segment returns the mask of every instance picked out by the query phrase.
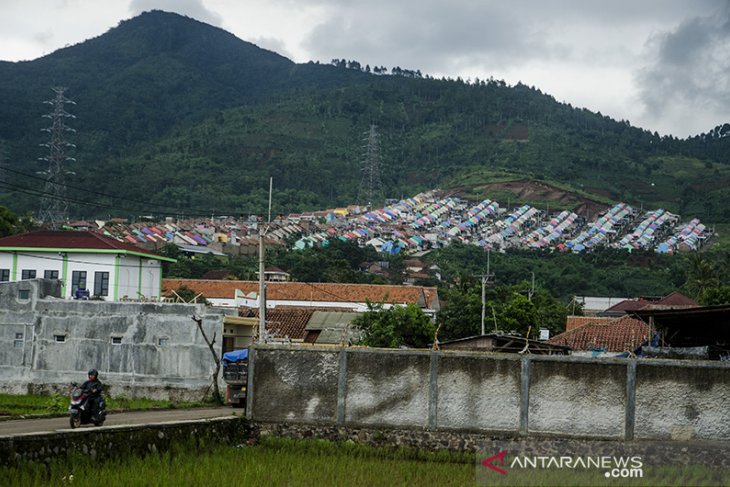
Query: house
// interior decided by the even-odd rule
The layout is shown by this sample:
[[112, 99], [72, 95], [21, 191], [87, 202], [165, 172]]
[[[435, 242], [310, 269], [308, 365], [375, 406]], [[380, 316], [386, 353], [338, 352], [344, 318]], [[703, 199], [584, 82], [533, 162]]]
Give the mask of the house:
[[61, 297], [68, 299], [75, 296], [77, 290], [87, 290], [90, 296], [105, 300], [116, 301], [122, 299], [159, 299], [162, 279], [161, 261], [175, 262], [176, 260], [148, 252], [132, 244], [118, 241], [93, 232], [81, 231], [40, 231], [0, 238], [0, 281], [17, 281], [37, 278], [56, 279], [61, 280]]
[[616, 353], [633, 352], [650, 339], [651, 335], [650, 327], [645, 322], [628, 316], [624, 316], [607, 321], [589, 322], [571, 329], [548, 340], [549, 344], [571, 347], [572, 355], [582, 355], [595, 356], [605, 353]]
[[641, 297], [633, 299], [627, 299], [618, 303], [603, 311], [600, 315], [618, 317], [643, 309], [680, 309], [698, 307], [698, 303], [690, 298], [676, 291], [662, 297]]
[[[272, 282], [289, 282], [291, 277], [290, 274], [277, 267], [273, 266], [269, 266], [264, 269], [264, 280]], [[258, 278], [259, 273], [257, 270], [256, 275]]]
[[[400, 305], [415, 304], [432, 318], [441, 307], [436, 287], [331, 283], [277, 282], [266, 282], [266, 300], [267, 310], [281, 306], [324, 309], [329, 308], [359, 312], [368, 311], [368, 303], [384, 303], [385, 308]], [[176, 279], [163, 279], [164, 295], [171, 295], [171, 291], [183, 286], [203, 295], [215, 306], [257, 308], [259, 304], [258, 295], [259, 283], [255, 281]]]
[[641, 351], [642, 355], [651, 357], [697, 359], [730, 360], [730, 305], [713, 306], [673, 309], [645, 308], [632, 312], [631, 315], [645, 322], [647, 326], [656, 331], [656, 342], [643, 346]]
[[629, 298], [619, 297], [603, 297], [581, 296], [575, 296], [573, 302], [575, 304], [582, 305], [583, 311], [585, 315], [594, 316], [602, 313], [621, 302], [625, 301]]

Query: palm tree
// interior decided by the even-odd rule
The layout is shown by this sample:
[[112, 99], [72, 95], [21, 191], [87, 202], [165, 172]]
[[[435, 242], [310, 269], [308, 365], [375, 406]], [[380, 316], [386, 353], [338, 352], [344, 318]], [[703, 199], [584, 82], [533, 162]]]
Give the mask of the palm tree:
[[696, 298], [700, 296], [706, 289], [719, 287], [720, 281], [712, 262], [703, 254], [696, 252], [690, 257], [690, 266], [687, 273], [687, 279], [685, 283], [685, 288]]

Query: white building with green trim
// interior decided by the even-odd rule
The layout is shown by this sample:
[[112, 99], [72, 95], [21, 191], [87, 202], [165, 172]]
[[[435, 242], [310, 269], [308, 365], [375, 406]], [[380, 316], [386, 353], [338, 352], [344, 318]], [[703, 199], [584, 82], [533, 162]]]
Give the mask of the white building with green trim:
[[88, 289], [90, 297], [113, 301], [126, 299], [135, 300], [156, 300], [160, 298], [162, 275], [161, 261], [175, 262], [175, 260], [150, 252], [131, 244], [119, 241], [93, 232], [77, 231], [41, 231], [0, 238], [0, 282], [10, 282], [37, 278], [60, 279], [62, 287], [62, 297], [67, 298], [75, 297], [77, 289]]

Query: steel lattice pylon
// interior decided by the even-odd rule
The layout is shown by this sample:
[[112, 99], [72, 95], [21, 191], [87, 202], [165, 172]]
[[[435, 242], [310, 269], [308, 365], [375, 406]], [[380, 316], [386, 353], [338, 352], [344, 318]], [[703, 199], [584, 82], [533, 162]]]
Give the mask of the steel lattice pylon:
[[65, 119], [76, 117], [65, 111], [65, 104], [76, 104], [64, 96], [66, 88], [56, 87], [51, 89], [56, 93], [55, 99], [43, 102], [53, 107], [53, 112], [42, 116], [51, 120], [51, 126], [42, 130], [50, 134], [50, 140], [40, 146], [48, 148], [48, 155], [38, 159], [48, 162], [48, 169], [42, 172], [46, 177], [43, 196], [41, 200], [38, 219], [42, 225], [55, 230], [68, 219], [68, 203], [66, 195], [65, 175], [71, 173], [64, 168], [65, 163], [76, 159], [66, 156], [66, 150], [76, 146], [65, 141], [64, 135], [68, 132], [76, 132], [65, 124]]
[[381, 159], [379, 138], [376, 125], [371, 125], [369, 130], [364, 135], [364, 139], [366, 143], [364, 147], [364, 155], [361, 166], [362, 175], [356, 203], [361, 204], [365, 203], [368, 209], [372, 209], [374, 203], [383, 203], [384, 198], [383, 195], [382, 182], [380, 176], [380, 163]]

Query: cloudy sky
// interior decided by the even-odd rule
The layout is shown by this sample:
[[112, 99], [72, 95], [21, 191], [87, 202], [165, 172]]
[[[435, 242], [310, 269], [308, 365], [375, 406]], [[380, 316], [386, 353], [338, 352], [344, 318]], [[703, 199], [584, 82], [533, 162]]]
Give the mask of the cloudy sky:
[[286, 0], [0, 0], [0, 61], [30, 60], [101, 34], [121, 21], [153, 8], [177, 12], [223, 28], [248, 41], [284, 55], [297, 62], [313, 60], [328, 62], [334, 58], [354, 59], [364, 64], [415, 69], [437, 77], [490, 78], [534, 86], [558, 99], [656, 132], [682, 137], [698, 134], [730, 120], [730, 0]]

